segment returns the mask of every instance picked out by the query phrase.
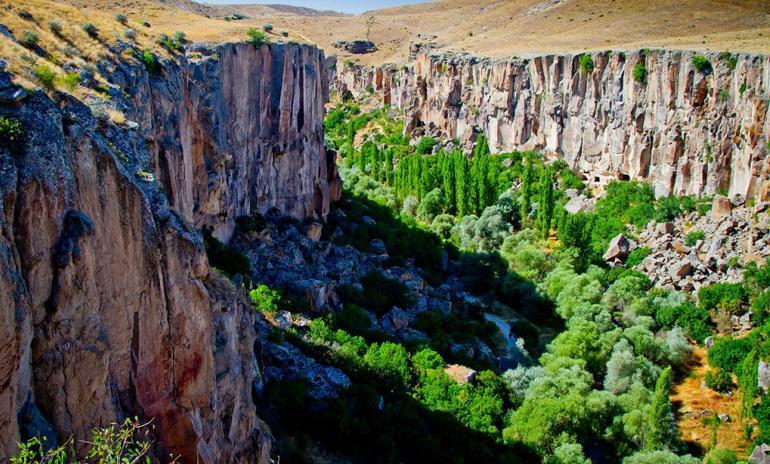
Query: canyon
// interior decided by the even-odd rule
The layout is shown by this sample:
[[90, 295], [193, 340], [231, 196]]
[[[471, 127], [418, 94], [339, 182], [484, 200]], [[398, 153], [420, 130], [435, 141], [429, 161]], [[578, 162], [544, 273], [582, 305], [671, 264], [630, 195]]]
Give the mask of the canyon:
[[[653, 50], [591, 53], [591, 70], [580, 70], [580, 55], [574, 54], [505, 59], [481, 59], [467, 55], [431, 52], [430, 43], [413, 47], [414, 62], [408, 65], [364, 67], [348, 62], [338, 62], [334, 88], [341, 93], [347, 91], [359, 99], [373, 92], [378, 102], [404, 112], [407, 120], [406, 130], [416, 135], [442, 135], [469, 148], [480, 134], [486, 134], [491, 151], [539, 150], [551, 159], [563, 159], [591, 185], [600, 187], [613, 179], [638, 179], [651, 181], [657, 196], [680, 195], [712, 195], [720, 191], [741, 202], [748, 198], [767, 199], [770, 191], [768, 154], [770, 74], [770, 58], [762, 55], [705, 53], [709, 65], [700, 71], [692, 65], [696, 52]], [[634, 69], [641, 64], [644, 70], [639, 80], [634, 78]]]
[[310, 46], [227, 44], [197, 47], [192, 59], [164, 60], [160, 71], [153, 74], [139, 63], [116, 60], [100, 63], [114, 85], [111, 97], [128, 118], [121, 124], [113, 123], [100, 111], [62, 93], [54, 100], [43, 91], [28, 92], [15, 86], [6, 70], [0, 71], [0, 113], [20, 121], [27, 129], [23, 144], [2, 147], [1, 165], [0, 314], [4, 347], [0, 355], [0, 456], [14, 455], [17, 441], [53, 427], [61, 439], [72, 434], [80, 448], [92, 429], [135, 415], [152, 419], [162, 451], [198, 462], [270, 462], [270, 430], [256, 414], [251, 392], [263, 382], [255, 352], [255, 318], [259, 317], [232, 283], [209, 268], [199, 228], [227, 241], [238, 216], [274, 210], [298, 219], [322, 218], [340, 191], [333, 158], [324, 148], [322, 123], [328, 94], [323, 52]]

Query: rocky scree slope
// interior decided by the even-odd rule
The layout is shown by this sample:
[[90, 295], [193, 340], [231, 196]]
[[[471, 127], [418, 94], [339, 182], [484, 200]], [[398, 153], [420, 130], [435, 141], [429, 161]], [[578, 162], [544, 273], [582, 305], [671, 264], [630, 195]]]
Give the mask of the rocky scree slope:
[[338, 62], [334, 88], [340, 92], [349, 91], [358, 98], [373, 90], [382, 103], [406, 112], [407, 130], [415, 134], [441, 134], [468, 147], [480, 132], [486, 134], [493, 152], [532, 149], [565, 159], [574, 170], [584, 175], [590, 185], [600, 186], [612, 179], [644, 179], [652, 182], [656, 195], [709, 195], [726, 190], [733, 199], [766, 199], [770, 190], [769, 135], [770, 58], [764, 56], [703, 54], [707, 62], [698, 70], [694, 64], [696, 53], [675, 51], [607, 52], [584, 55], [551, 55], [525, 59], [516, 58], [500, 60], [479, 59], [463, 55], [440, 54], [416, 48], [412, 65], [397, 68], [390, 66], [367, 68]]
[[258, 316], [228, 281], [210, 270], [198, 227], [210, 227], [225, 240], [237, 216], [271, 208], [298, 218], [325, 215], [338, 187], [332, 159], [324, 150], [322, 122], [327, 84], [322, 51], [308, 46], [227, 44], [199, 47], [162, 64], [162, 71], [152, 75], [137, 60], [119, 59], [121, 49], [99, 63], [100, 72], [111, 79], [111, 102], [127, 116], [125, 124], [113, 124], [95, 102], [81, 102], [64, 93], [22, 90], [14, 85], [0, 60], [0, 115], [20, 121], [27, 132], [22, 143], [0, 145], [0, 337], [0, 458], [16, 453], [16, 442], [51, 426], [61, 442], [73, 434], [76, 441], [89, 438], [91, 429], [134, 415], [153, 419], [160, 453], [172, 452], [190, 462], [269, 462], [270, 432], [256, 414], [251, 391], [263, 382], [254, 349]]

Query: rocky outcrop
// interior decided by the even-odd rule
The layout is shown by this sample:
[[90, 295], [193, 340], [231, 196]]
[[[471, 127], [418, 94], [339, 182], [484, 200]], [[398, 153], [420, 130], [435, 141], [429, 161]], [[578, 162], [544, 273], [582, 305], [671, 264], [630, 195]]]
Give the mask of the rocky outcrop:
[[715, 196], [711, 212], [702, 214], [695, 212], [687, 213], [672, 222], [656, 224], [652, 221], [638, 235], [639, 246], [648, 248], [650, 252], [636, 268], [646, 273], [656, 286], [671, 289], [696, 291], [702, 286], [717, 282], [740, 282], [742, 278], [742, 265], [752, 261], [759, 263], [770, 257], [770, 217], [767, 213], [770, 203], [760, 203], [751, 208], [745, 207], [723, 210], [717, 215], [713, 214], [715, 208], [725, 203]]
[[[524, 59], [482, 60], [462, 55], [443, 55], [420, 52], [411, 66], [368, 68], [339, 64], [335, 85], [338, 91], [350, 90], [355, 96], [375, 88], [383, 104], [406, 111], [407, 129], [416, 134], [440, 134], [471, 145], [479, 133], [486, 133], [492, 152], [534, 149], [564, 159], [593, 186], [599, 186], [613, 179], [645, 179], [651, 181], [658, 196], [673, 194], [712, 194], [726, 189], [732, 198], [768, 198], [770, 167], [768, 161], [770, 74], [770, 58], [761, 56], [704, 54], [711, 64], [701, 71], [694, 69], [692, 52], [654, 51], [638, 52], [605, 52], [592, 54], [593, 70], [581, 72], [578, 55], [544, 56]], [[643, 64], [646, 72], [636, 71], [641, 83], [634, 78], [634, 70]]]
[[[275, 45], [258, 48], [228, 43], [214, 48], [205, 47], [163, 64], [162, 74], [150, 77], [142, 65], [118, 60], [99, 64], [124, 93], [113, 88], [111, 104], [123, 110], [129, 120], [118, 125], [81, 102], [63, 94], [49, 96], [40, 91], [0, 101], [0, 114], [20, 121], [27, 132], [20, 146], [0, 146], [0, 334], [0, 458], [15, 453], [16, 442], [41, 429], [55, 430], [61, 442], [73, 435], [80, 447], [92, 429], [135, 415], [153, 420], [159, 455], [179, 454], [185, 462], [270, 462], [270, 430], [259, 418], [251, 394], [263, 384], [255, 349], [257, 316], [231, 283], [210, 271], [198, 227], [209, 226], [226, 239], [237, 216], [271, 209], [303, 219], [327, 213], [335, 174], [323, 146], [322, 122], [326, 80], [321, 52], [312, 47]], [[0, 67], [0, 95], [16, 95], [10, 83]]]

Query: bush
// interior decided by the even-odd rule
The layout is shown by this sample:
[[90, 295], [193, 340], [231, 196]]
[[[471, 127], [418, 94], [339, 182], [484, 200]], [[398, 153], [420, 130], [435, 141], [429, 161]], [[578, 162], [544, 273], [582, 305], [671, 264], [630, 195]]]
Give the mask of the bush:
[[734, 315], [740, 314], [748, 298], [746, 290], [742, 284], [738, 283], [722, 283], [721, 282], [705, 286], [700, 289], [698, 293], [699, 305], [707, 311], [719, 310], [724, 310]]
[[125, 25], [127, 23], [128, 19], [126, 15], [122, 13], [116, 13], [114, 17], [116, 21], [117, 21], [120, 23]]
[[736, 453], [732, 449], [726, 448], [716, 448], [707, 453], [703, 462], [705, 464], [734, 464], [738, 461]]
[[402, 387], [408, 383], [409, 379], [408, 356], [407, 352], [400, 344], [385, 342], [381, 344], [372, 344], [368, 349], [364, 357], [364, 363], [369, 368], [391, 388], [397, 388]]
[[161, 66], [154, 54], [148, 50], [144, 50], [141, 56], [141, 60], [149, 74], [154, 75], [160, 74]]
[[433, 137], [427, 136], [423, 136], [418, 142], [415, 148], [415, 152], [418, 154], [429, 154], [437, 143]]
[[643, 62], [639, 62], [634, 66], [632, 74], [634, 80], [639, 83], [644, 83], [646, 80], [646, 76], [647, 72], [645, 64]]
[[626, 262], [626, 266], [629, 268], [639, 265], [645, 258], [651, 254], [652, 250], [648, 247], [640, 247], [633, 250], [628, 256]]
[[248, 38], [246, 41], [255, 47], [259, 47], [266, 44], [270, 43], [266, 36], [264, 31], [261, 31], [255, 28], [251, 28], [247, 30], [247, 34]]
[[714, 370], [709, 370], [704, 377], [704, 380], [708, 388], [723, 393], [729, 392], [733, 387], [733, 381], [730, 373], [722, 369], [716, 369]]
[[692, 59], [692, 62], [694, 69], [701, 73], [708, 73], [711, 69], [711, 64], [708, 59], [704, 56], [700, 54], [695, 54]]
[[281, 298], [280, 292], [272, 289], [266, 285], [260, 284], [249, 292], [249, 296], [258, 311], [268, 314], [273, 314], [278, 311]]
[[655, 213], [655, 220], [658, 222], [670, 222], [677, 218], [682, 212], [681, 206], [678, 198], [673, 196], [660, 198], [657, 202], [657, 205]]
[[723, 337], [717, 339], [709, 350], [708, 355], [708, 360], [710, 365], [728, 372], [733, 372], [741, 363], [744, 358], [748, 355], [752, 348], [752, 342], [751, 337], [736, 339], [729, 337]]
[[590, 55], [582, 55], [579, 60], [579, 65], [580, 71], [584, 74], [589, 74], [593, 71], [594, 67], [594, 61]]
[[93, 37], [97, 37], [99, 32], [98, 28], [92, 23], [90, 22], [86, 22], [82, 27], [85, 32], [90, 36]]
[[22, 123], [17, 119], [0, 116], [0, 141], [0, 145], [13, 148], [15, 146], [19, 146], [23, 140], [25, 133]]
[[124, 30], [123, 35], [128, 39], [133, 41], [137, 38], [137, 34], [135, 30], [129, 28]]
[[381, 315], [388, 311], [394, 306], [402, 308], [410, 307], [413, 303], [413, 298], [408, 288], [404, 284], [393, 278], [387, 276], [375, 270], [368, 273], [362, 277], [360, 282], [364, 288], [363, 293], [363, 301], [356, 302], [367, 308], [371, 308], [377, 315]]
[[224, 244], [211, 235], [210, 231], [204, 231], [204, 242], [209, 262], [212, 266], [217, 268], [232, 276], [236, 274], [248, 275], [250, 271], [250, 261], [245, 255], [228, 245]]
[[187, 42], [186, 35], [183, 31], [178, 31], [174, 33], [173, 37], [174, 41], [178, 43], [179, 44], [184, 44]]
[[685, 240], [685, 245], [690, 247], [695, 245], [699, 241], [705, 239], [705, 233], [701, 231], [697, 230], [691, 232], [686, 235]]
[[77, 72], [71, 72], [66, 74], [64, 78], [62, 79], [62, 83], [71, 91], [75, 89], [81, 82], [82, 78]]
[[56, 76], [54, 72], [51, 68], [44, 64], [40, 64], [34, 68], [33, 72], [44, 88], [48, 90], [53, 90], [55, 87], [55, 78]]
[[35, 48], [39, 42], [39, 38], [37, 34], [30, 31], [26, 30], [22, 32], [22, 36], [18, 43], [28, 48]]
[[60, 23], [57, 21], [53, 20], [48, 22], [49, 30], [50, 28], [51, 32], [58, 36], [59, 35], [60, 35], [62, 31], [62, 27]]
[[273, 27], [272, 24], [266, 23], [268, 24], [264, 24], [262, 27], [265, 32], [269, 33], [273, 31]]

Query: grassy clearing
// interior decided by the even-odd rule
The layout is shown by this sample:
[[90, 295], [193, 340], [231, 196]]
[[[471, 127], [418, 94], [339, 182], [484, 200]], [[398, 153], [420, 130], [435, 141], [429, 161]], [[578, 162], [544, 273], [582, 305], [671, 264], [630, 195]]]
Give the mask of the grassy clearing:
[[702, 412], [710, 411], [714, 414], [728, 413], [731, 420], [718, 426], [716, 443], [718, 447], [729, 448], [735, 450], [739, 458], [745, 458], [751, 451], [749, 442], [745, 438], [743, 425], [740, 419], [740, 395], [736, 388], [731, 396], [727, 394], [721, 394], [706, 387], [703, 383], [703, 379], [709, 368], [705, 349], [700, 346], [694, 346], [693, 357], [688, 366], [691, 374], [674, 385], [670, 398], [684, 441], [697, 443], [705, 450], [709, 449], [712, 435], [711, 426], [703, 422], [703, 418], [712, 416]]

